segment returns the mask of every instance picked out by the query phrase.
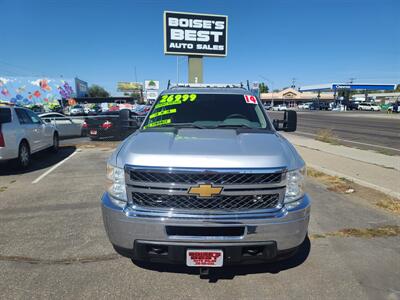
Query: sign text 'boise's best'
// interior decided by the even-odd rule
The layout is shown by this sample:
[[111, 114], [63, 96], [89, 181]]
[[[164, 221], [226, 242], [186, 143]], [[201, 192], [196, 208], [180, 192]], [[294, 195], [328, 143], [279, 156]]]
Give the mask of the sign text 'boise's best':
[[164, 50], [165, 54], [185, 55], [212, 56], [227, 56], [227, 35], [228, 17], [221, 15], [198, 14], [192, 13], [171, 12], [167, 11], [164, 14]]

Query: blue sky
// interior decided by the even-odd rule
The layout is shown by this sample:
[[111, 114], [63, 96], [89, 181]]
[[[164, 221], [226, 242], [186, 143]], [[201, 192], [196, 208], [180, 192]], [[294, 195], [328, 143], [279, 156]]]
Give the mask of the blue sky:
[[[158, 79], [164, 88], [168, 79], [175, 82], [177, 77], [177, 60], [175, 56], [164, 56], [163, 51], [163, 10], [170, 10], [222, 14], [229, 15], [229, 50], [227, 58], [204, 58], [204, 77], [206, 82], [264, 81], [275, 89], [290, 85], [293, 76], [299, 85], [315, 84], [336, 81], [346, 81], [350, 78], [356, 78], [355, 82], [391, 83], [400, 81], [400, 28], [398, 17], [400, 10], [400, 0], [336, 0], [224, 1], [220, 0], [204, 1], [132, 0], [128, 1], [82, 0], [0, 0], [0, 76], [42, 76], [71, 78], [77, 76], [92, 84], [96, 82], [115, 94], [116, 81], [135, 81], [135, 70], [137, 80]], [[179, 57], [180, 81], [187, 81], [187, 58]]]

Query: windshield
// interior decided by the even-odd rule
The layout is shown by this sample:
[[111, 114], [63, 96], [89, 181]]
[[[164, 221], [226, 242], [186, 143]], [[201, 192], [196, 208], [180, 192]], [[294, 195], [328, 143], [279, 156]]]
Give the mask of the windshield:
[[[227, 94], [165, 94], [160, 97], [150, 113], [149, 116], [144, 124], [143, 129], [170, 126], [190, 126], [190, 125], [207, 128], [228, 127], [242, 127], [270, 129], [270, 125], [263, 112], [263, 108], [259, 106], [254, 96], [249, 95]], [[250, 101], [248, 97], [252, 97]]]

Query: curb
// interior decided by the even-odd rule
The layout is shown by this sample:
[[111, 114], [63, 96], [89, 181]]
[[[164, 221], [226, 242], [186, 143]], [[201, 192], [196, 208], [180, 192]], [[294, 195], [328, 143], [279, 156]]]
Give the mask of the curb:
[[366, 187], [379, 191], [387, 195], [395, 198], [400, 199], [400, 193], [379, 186], [359, 179], [339, 172], [333, 171], [329, 169], [315, 165], [311, 164], [307, 164], [305, 165], [316, 170], [323, 173], [328, 174], [326, 175], [341, 177], [363, 186]]

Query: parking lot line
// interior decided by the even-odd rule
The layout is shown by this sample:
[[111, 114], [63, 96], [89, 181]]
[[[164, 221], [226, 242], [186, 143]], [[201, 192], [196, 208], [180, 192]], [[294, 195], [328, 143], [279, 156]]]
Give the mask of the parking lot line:
[[32, 184], [36, 184], [37, 183], [42, 179], [53, 171], [68, 160], [74, 156], [77, 152], [76, 149], [71, 155], [67, 157], [63, 160], [59, 162], [48, 170], [33, 181], [32, 180]]
[[[377, 145], [361, 142], [354, 141], [338, 138], [336, 139], [339, 141], [347, 142], [349, 143], [358, 144], [366, 146], [370, 146], [372, 147], [379, 148], [396, 151], [398, 151], [400, 150], [395, 148], [383, 146]], [[310, 136], [314, 137], [318, 135], [315, 134], [306, 132], [299, 131], [296, 131], [297, 134], [303, 135]]]

